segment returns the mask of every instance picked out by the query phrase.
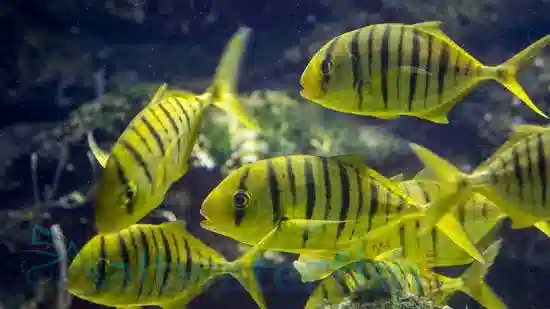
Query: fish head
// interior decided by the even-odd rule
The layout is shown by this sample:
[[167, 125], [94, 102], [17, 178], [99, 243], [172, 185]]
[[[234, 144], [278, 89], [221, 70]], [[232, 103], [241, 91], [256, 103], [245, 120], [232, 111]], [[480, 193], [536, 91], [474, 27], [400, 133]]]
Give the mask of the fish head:
[[271, 203], [271, 197], [265, 169], [265, 159], [241, 167], [233, 171], [213, 189], [203, 202], [201, 212], [205, 220], [200, 223], [202, 227], [213, 232], [224, 235], [245, 243], [255, 243], [273, 228], [273, 217]]
[[101, 182], [98, 185], [95, 202], [95, 221], [97, 230], [101, 233], [117, 232], [136, 222], [145, 215], [144, 211], [147, 203], [150, 203], [151, 199], [150, 194], [144, 194], [146, 184], [140, 181], [143, 177], [137, 174], [141, 170], [131, 169], [127, 169], [123, 172], [118, 162], [113, 162], [113, 160], [109, 160], [106, 167], [103, 171]]
[[71, 263], [67, 275], [67, 290], [72, 294], [81, 298], [93, 301], [100, 301], [111, 293], [110, 291], [118, 291], [122, 285], [123, 271], [124, 268], [119, 257], [116, 256], [115, 250], [109, 248], [113, 248], [113, 237], [101, 234], [93, 237], [80, 251]]
[[302, 88], [300, 93], [303, 98], [329, 108], [336, 102], [339, 104], [347, 104], [346, 101], [353, 101], [357, 96], [357, 90], [364, 91], [366, 83], [359, 82], [361, 79], [354, 80], [352, 72], [357, 72], [358, 68], [353, 68], [348, 51], [346, 49], [345, 45], [334, 43], [334, 39], [324, 45], [311, 59], [301, 76], [300, 83]]

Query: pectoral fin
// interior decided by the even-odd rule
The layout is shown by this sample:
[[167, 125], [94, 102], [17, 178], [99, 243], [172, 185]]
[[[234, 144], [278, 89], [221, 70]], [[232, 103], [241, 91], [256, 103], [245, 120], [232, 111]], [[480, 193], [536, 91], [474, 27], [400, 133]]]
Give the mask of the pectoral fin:
[[93, 133], [90, 131], [87, 136], [88, 144], [93, 155], [101, 167], [105, 168], [107, 161], [109, 156], [107, 152], [103, 151], [97, 144], [93, 136]]

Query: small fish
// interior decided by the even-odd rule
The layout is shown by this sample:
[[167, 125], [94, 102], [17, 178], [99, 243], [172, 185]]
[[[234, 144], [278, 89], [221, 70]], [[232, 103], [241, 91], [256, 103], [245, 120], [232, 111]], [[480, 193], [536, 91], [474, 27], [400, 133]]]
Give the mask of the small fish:
[[247, 116], [234, 93], [243, 52], [250, 33], [249, 28], [240, 28], [227, 45], [216, 72], [213, 83], [204, 94], [198, 95], [186, 91], [168, 90], [165, 83], [159, 88], [148, 105], [134, 117], [113, 146], [110, 155], [98, 148], [90, 132], [88, 139], [91, 150], [103, 169], [96, 197], [96, 227], [101, 234], [118, 231], [138, 221], [161, 203], [170, 186], [187, 172], [189, 156], [195, 144], [206, 109], [213, 104], [236, 116], [245, 124], [253, 128], [257, 127]]
[[483, 254], [486, 264], [475, 262], [458, 278], [452, 278], [437, 274], [430, 267], [420, 266], [405, 260], [395, 259], [365, 260], [349, 264], [337, 270], [328, 277], [322, 280], [313, 292], [306, 305], [305, 309], [314, 309], [325, 308], [326, 302], [330, 305], [339, 303], [347, 297], [360, 296], [357, 294], [380, 292], [387, 296], [411, 294], [432, 299], [438, 304], [443, 304], [450, 295], [457, 291], [461, 291], [467, 294], [484, 307], [490, 309], [501, 309], [508, 308], [484, 281], [484, 276], [497, 255], [500, 247], [500, 242], [494, 242]]
[[470, 174], [463, 173], [444, 159], [425, 148], [415, 144], [411, 144], [412, 149], [423, 163], [435, 176], [446, 193], [440, 198], [434, 201], [432, 206], [426, 211], [427, 217], [423, 222], [427, 225], [422, 230], [429, 229], [445, 214], [455, 206], [461, 204], [475, 193], [481, 194], [503, 210], [512, 220], [512, 228], [525, 228], [533, 225], [550, 237], [550, 229], [548, 223], [544, 221], [550, 219], [550, 186], [547, 185], [549, 177], [548, 166], [550, 166], [550, 127], [542, 127], [531, 125], [515, 125], [514, 129], [515, 133], [489, 158]]
[[163, 309], [184, 308], [186, 304], [205, 290], [213, 279], [224, 274], [232, 274], [250, 294], [261, 309], [266, 308], [263, 296], [254, 276], [252, 265], [259, 252], [258, 247], [251, 248], [246, 254], [236, 261], [228, 262], [218, 253], [187, 232], [183, 222], [175, 221], [158, 225], [136, 224], [117, 232], [97, 235], [88, 242], [75, 258], [69, 267], [67, 289], [71, 294], [91, 302], [120, 309], [131, 309], [140, 306], [159, 306]]
[[432, 122], [446, 124], [448, 112], [482, 80], [495, 80], [499, 82], [538, 114], [548, 118], [531, 100], [516, 80], [516, 72], [525, 67], [536, 54], [550, 43], [550, 35], [545, 36], [499, 66], [485, 66], [450, 39], [440, 28], [442, 21], [430, 21], [411, 25], [394, 23], [371, 25], [342, 34], [332, 39], [322, 47], [312, 58], [301, 76], [301, 96], [324, 107], [342, 112], [363, 115], [368, 115], [384, 119], [393, 119], [402, 115], [418, 117]]
[[[265, 245], [271, 250], [310, 255], [332, 255], [350, 247], [354, 243], [361, 239], [367, 240], [388, 231], [399, 222], [424, 216], [421, 208], [415, 206], [414, 201], [404, 194], [401, 189], [386, 178], [365, 165], [361, 156], [353, 155], [345, 155], [330, 157], [321, 157], [309, 155], [288, 155], [254, 162], [243, 166], [229, 174], [217, 187], [212, 190], [203, 203], [201, 213], [206, 219], [200, 223], [203, 228], [232, 238], [238, 241], [253, 245], [264, 235], [273, 229], [277, 229], [275, 236]], [[455, 231], [450, 227], [449, 235], [455, 233], [461, 237], [453, 238], [477, 259], [481, 260], [481, 255], [465, 235], [463, 231]]]

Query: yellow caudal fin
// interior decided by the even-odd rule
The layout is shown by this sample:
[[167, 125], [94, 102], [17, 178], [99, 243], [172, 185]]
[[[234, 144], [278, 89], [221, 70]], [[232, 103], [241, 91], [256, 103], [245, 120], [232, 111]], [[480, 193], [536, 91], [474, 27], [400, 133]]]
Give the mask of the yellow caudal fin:
[[252, 129], [257, 129], [257, 126], [247, 114], [238, 100], [236, 89], [241, 64], [246, 45], [252, 29], [245, 27], [241, 27], [233, 36], [227, 45], [220, 60], [212, 83], [206, 93], [210, 94], [210, 99], [213, 104], [224, 110], [232, 115], [236, 116], [242, 123]]
[[494, 68], [490, 67], [490, 71], [494, 71], [494, 76], [491, 76], [494, 78], [521, 100], [530, 108], [537, 113], [546, 118], [550, 118], [534, 104], [518, 82], [516, 78], [517, 72], [524, 68], [541, 50], [550, 44], [550, 35], [547, 35], [529, 46], [502, 64]]
[[501, 241], [496, 241], [483, 253], [483, 257], [487, 263], [483, 264], [474, 261], [470, 267], [464, 271], [464, 273], [459, 277], [462, 282], [458, 289], [467, 294], [487, 309], [503, 309], [507, 307], [485, 282], [484, 278], [489, 268], [493, 263], [501, 247]]
[[266, 243], [268, 243], [276, 233], [278, 230], [278, 226], [262, 238], [258, 243], [249, 249], [243, 256], [236, 260], [228, 263], [224, 273], [228, 273], [240, 282], [240, 283], [247, 291], [258, 305], [260, 309], [266, 309], [266, 302], [260, 287], [256, 279], [253, 266], [256, 259], [260, 253], [264, 250]]
[[430, 203], [426, 210], [426, 215], [423, 221], [423, 226], [420, 231], [421, 234], [426, 232], [433, 228], [440, 220], [445, 215], [455, 206], [464, 202], [472, 195], [472, 191], [468, 185], [467, 176], [458, 169], [442, 158], [425, 148], [411, 142], [410, 147], [422, 163], [434, 174], [436, 179], [440, 181], [441, 191], [446, 193]]
[[109, 154], [100, 148], [97, 144], [93, 136], [93, 135], [92, 131], [88, 132], [87, 139], [89, 147], [93, 155], [102, 168], [106, 166], [109, 155]]
[[451, 214], [448, 214], [443, 216], [437, 224], [437, 228], [441, 231], [451, 240], [458, 246], [467, 253], [473, 258], [480, 263], [484, 263], [483, 257], [479, 252], [460, 224]]

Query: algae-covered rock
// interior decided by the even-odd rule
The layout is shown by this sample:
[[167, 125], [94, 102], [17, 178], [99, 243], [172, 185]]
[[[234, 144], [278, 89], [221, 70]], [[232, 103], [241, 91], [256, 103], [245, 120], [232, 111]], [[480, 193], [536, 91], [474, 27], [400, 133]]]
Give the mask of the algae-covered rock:
[[336, 305], [328, 305], [323, 309], [453, 309], [447, 306], [436, 306], [428, 299], [410, 295], [398, 296], [390, 299], [386, 299], [370, 302], [364, 302], [358, 299], [354, 299], [348, 298], [341, 303]]

